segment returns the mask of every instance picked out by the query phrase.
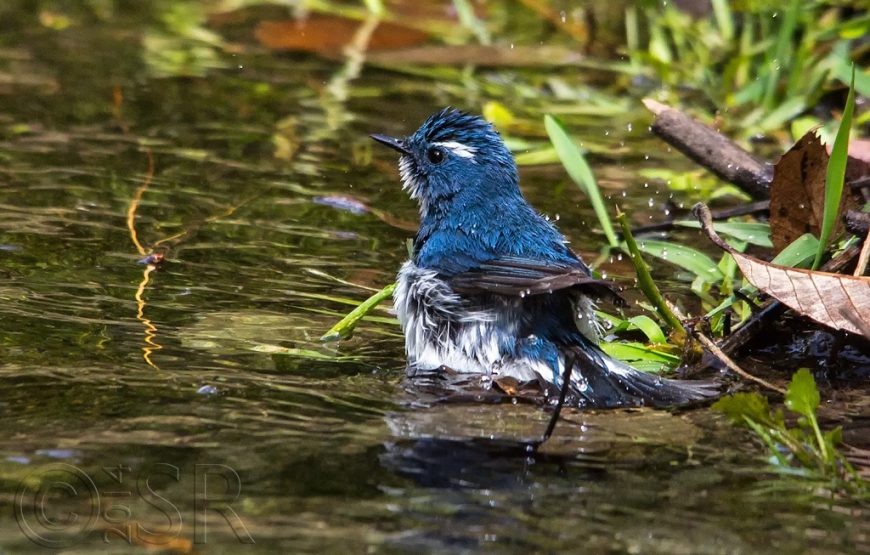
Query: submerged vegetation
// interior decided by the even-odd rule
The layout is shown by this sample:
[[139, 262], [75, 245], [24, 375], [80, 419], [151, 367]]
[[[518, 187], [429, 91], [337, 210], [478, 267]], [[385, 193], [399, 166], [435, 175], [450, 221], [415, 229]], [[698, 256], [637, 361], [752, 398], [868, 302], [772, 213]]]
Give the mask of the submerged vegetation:
[[769, 461], [777, 472], [804, 477], [813, 480], [826, 480], [831, 489], [865, 499], [870, 495], [870, 483], [862, 479], [840, 450], [842, 443], [842, 428], [838, 426], [829, 431], [822, 431], [817, 414], [820, 404], [820, 395], [811, 372], [803, 367], [795, 373], [790, 382], [785, 397], [785, 405], [790, 412], [798, 416], [794, 426], [788, 425], [781, 409], [771, 410], [767, 399], [759, 393], [738, 393], [722, 398], [713, 405], [713, 409], [723, 413], [735, 424], [752, 430], [768, 449]]

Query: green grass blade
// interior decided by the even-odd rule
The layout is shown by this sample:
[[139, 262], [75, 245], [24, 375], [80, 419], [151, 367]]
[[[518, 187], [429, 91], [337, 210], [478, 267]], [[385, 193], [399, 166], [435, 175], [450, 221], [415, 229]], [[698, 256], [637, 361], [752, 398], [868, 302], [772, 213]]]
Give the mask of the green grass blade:
[[340, 339], [349, 337], [357, 324], [364, 316], [384, 300], [392, 296], [397, 284], [393, 283], [385, 287], [364, 301], [348, 314], [321, 337], [321, 341], [334, 341]]
[[791, 0], [785, 13], [785, 17], [778, 34], [773, 56], [769, 61], [771, 67], [766, 84], [762, 105], [768, 113], [772, 110], [782, 68], [792, 62], [790, 52], [793, 34], [801, 8], [802, 0]]
[[734, 22], [729, 0], [712, 0], [712, 5], [714, 17], [719, 28], [720, 33], [724, 42], [730, 42], [734, 37]]
[[848, 146], [855, 101], [854, 79], [855, 69], [853, 65], [852, 72], [852, 79], [848, 96], [840, 125], [833, 146], [826, 173], [824, 207], [823, 218], [818, 247], [812, 268], [817, 269], [820, 264], [832, 232], [836, 224], [844, 185], [846, 164], [848, 156]]
[[776, 255], [771, 262], [777, 264], [784, 266], [803, 268], [809, 268], [819, 247], [819, 241], [814, 235], [807, 233], [796, 239]]
[[643, 259], [637, 244], [634, 239], [624, 213], [619, 213], [617, 219], [625, 239], [627, 249], [637, 274], [638, 286], [665, 322], [674, 329], [685, 335], [685, 331], [680, 321], [669, 308], [649, 272], [649, 268]]
[[615, 247], [619, 245], [599, 188], [592, 172], [579, 149], [559, 122], [550, 115], [546, 115], [544, 121], [547, 133], [564, 167], [571, 178], [589, 198], [604, 233], [610, 246]]
[[636, 6], [630, 5], [625, 10], [625, 24], [626, 44], [632, 69], [638, 73], [640, 73], [642, 67], [642, 63], [638, 55], [640, 47], [638, 16], [638, 11]]

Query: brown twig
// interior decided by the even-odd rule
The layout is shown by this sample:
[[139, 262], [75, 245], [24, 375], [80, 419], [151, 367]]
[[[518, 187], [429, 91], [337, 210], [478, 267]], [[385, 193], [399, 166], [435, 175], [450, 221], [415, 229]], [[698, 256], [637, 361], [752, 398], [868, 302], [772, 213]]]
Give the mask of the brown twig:
[[644, 105], [656, 116], [651, 130], [657, 135], [694, 161], [709, 170], [721, 179], [734, 184], [754, 198], [759, 199], [769, 199], [769, 191], [773, 176], [773, 169], [771, 165], [761, 161], [726, 137], [675, 109], [648, 98], [643, 100]]
[[[697, 327], [689, 326], [690, 332], [694, 338], [698, 340], [708, 351], [724, 363], [726, 367], [745, 379], [755, 382], [765, 387], [781, 394], [785, 396], [785, 390], [757, 376], [755, 376], [744, 370], [738, 365], [718, 346], [709, 338], [700, 331]], [[670, 309], [683, 320], [686, 320], [677, 307], [668, 301], [666, 301]]]
[[870, 231], [868, 231], [863, 243], [863, 245], [853, 275], [857, 277], [863, 276], [866, 271], [868, 264], [870, 261]]

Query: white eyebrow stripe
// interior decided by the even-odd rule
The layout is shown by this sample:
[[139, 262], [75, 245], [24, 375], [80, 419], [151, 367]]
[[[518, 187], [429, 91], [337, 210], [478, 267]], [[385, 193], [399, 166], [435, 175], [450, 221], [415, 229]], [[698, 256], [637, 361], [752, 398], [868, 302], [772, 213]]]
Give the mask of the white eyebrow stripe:
[[450, 150], [458, 156], [465, 158], [473, 159], [477, 150], [477, 148], [453, 141], [448, 141], [446, 142], [436, 142], [432, 144], [444, 147]]

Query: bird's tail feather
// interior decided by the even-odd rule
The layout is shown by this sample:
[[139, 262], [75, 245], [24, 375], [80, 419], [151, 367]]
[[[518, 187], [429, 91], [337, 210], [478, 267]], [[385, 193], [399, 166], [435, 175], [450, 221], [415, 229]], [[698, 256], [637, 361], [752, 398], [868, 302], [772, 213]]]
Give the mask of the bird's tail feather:
[[569, 355], [574, 361], [572, 381], [573, 388], [580, 399], [580, 404], [590, 407], [607, 408], [638, 406], [669, 407], [701, 402], [720, 396], [719, 385], [712, 381], [676, 380], [663, 378], [654, 374], [642, 372], [620, 361], [613, 359], [589, 341], [585, 344], [571, 349]]

